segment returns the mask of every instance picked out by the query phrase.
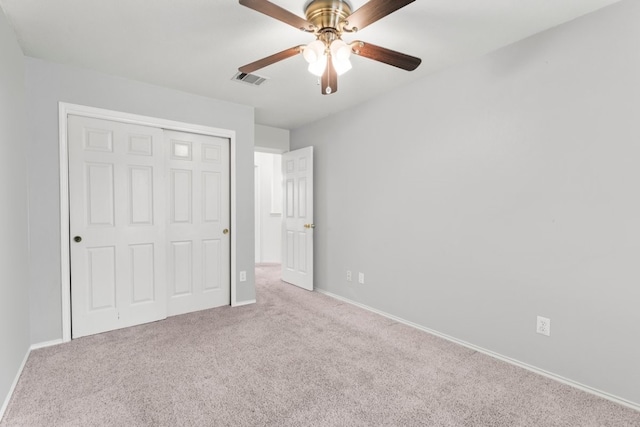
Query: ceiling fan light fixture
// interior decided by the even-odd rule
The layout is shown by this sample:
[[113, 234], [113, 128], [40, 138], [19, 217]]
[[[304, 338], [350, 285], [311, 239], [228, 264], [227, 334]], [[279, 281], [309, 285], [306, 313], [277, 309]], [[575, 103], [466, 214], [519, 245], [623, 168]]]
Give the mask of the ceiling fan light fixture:
[[327, 58], [326, 54], [323, 53], [319, 58], [318, 60], [314, 62], [309, 64], [308, 69], [310, 73], [319, 77], [323, 75], [327, 65]]
[[303, 57], [309, 64], [313, 64], [321, 60], [324, 55], [325, 57], [325, 45], [323, 41], [319, 40], [315, 40], [307, 45], [303, 50]]
[[316, 39], [307, 45], [298, 45], [240, 67], [239, 72], [250, 73], [285, 59], [301, 54], [309, 65], [308, 71], [321, 78], [322, 94], [326, 95], [336, 93], [338, 88], [337, 77], [353, 68], [349, 58], [353, 54], [409, 71], [415, 70], [421, 64], [421, 59], [358, 40], [347, 45], [341, 38], [343, 33], [354, 33], [417, 0], [361, 0], [364, 4], [354, 12], [350, 0], [307, 0], [304, 8], [306, 19], [299, 16], [277, 5], [270, 0], [239, 0], [240, 4], [278, 20], [307, 33], [313, 33]]

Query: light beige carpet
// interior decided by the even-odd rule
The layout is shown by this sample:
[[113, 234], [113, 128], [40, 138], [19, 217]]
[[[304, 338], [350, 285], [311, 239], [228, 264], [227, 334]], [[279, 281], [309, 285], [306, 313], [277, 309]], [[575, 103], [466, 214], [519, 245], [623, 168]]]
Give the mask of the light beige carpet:
[[1, 425], [6, 426], [510, 426], [640, 426], [640, 412], [623, 407], [317, 293], [308, 292], [280, 282], [277, 266], [262, 266], [257, 269], [258, 304], [237, 308], [221, 308], [175, 317], [168, 320], [76, 340], [69, 343], [32, 352]]

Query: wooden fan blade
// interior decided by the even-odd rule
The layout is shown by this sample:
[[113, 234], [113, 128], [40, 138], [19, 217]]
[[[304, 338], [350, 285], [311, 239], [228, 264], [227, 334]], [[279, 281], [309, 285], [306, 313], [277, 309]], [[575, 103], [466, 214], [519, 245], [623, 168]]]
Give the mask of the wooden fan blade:
[[273, 18], [279, 20], [296, 28], [305, 31], [312, 32], [314, 29], [314, 25], [302, 18], [266, 0], [239, 0], [240, 4], [249, 8], [255, 10]]
[[337, 74], [332, 64], [331, 56], [328, 54], [326, 68], [324, 72], [321, 80], [322, 92], [323, 95], [329, 95], [337, 92], [338, 88], [337, 78]]
[[239, 68], [239, 71], [245, 73], [251, 73], [267, 66], [299, 54], [301, 52], [304, 45], [293, 47], [261, 59], [251, 63], [243, 66]]
[[354, 41], [350, 45], [354, 54], [381, 62], [409, 71], [415, 70], [421, 63], [421, 59], [382, 47], [360, 41]]
[[372, 23], [411, 3], [416, 0], [371, 0], [365, 4], [350, 15], [347, 19], [348, 23], [346, 31], [357, 31], [361, 30]]

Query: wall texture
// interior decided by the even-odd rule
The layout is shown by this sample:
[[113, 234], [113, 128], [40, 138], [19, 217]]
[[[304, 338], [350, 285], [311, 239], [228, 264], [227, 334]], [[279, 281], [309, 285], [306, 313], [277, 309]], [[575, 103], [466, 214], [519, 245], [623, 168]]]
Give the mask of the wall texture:
[[3, 404], [29, 347], [28, 252], [27, 175], [26, 156], [27, 142], [25, 122], [24, 59], [15, 36], [3, 13], [0, 8], [0, 202], [1, 206], [0, 211], [0, 418], [3, 411]]
[[[637, 193], [640, 180], [640, 48], [640, 2], [627, 0], [508, 47], [473, 62], [447, 70], [348, 111], [291, 132], [292, 149], [314, 144], [316, 156], [316, 286], [331, 292], [583, 384], [640, 404], [640, 267], [640, 198]], [[535, 334], [536, 314], [551, 318], [551, 337]], [[365, 272], [366, 285], [345, 282], [345, 270]]]
[[253, 108], [220, 101], [76, 68], [28, 58], [26, 62], [26, 90], [31, 134], [28, 153], [30, 186], [29, 190], [31, 243], [30, 265], [31, 329], [31, 343], [61, 339], [60, 230], [58, 139], [58, 101], [232, 130], [236, 131], [237, 191], [237, 222], [234, 226], [237, 242], [237, 270], [247, 270], [247, 281], [237, 284], [238, 301], [255, 300], [254, 261], [253, 179], [254, 117]]

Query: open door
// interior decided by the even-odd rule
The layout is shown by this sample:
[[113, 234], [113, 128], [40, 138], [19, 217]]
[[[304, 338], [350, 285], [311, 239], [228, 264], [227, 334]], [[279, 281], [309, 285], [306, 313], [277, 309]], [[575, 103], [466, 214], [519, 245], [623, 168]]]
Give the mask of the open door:
[[291, 151], [282, 155], [284, 205], [282, 227], [282, 280], [308, 290], [313, 290], [313, 236], [315, 226], [313, 222], [313, 147], [307, 147], [302, 149]]

